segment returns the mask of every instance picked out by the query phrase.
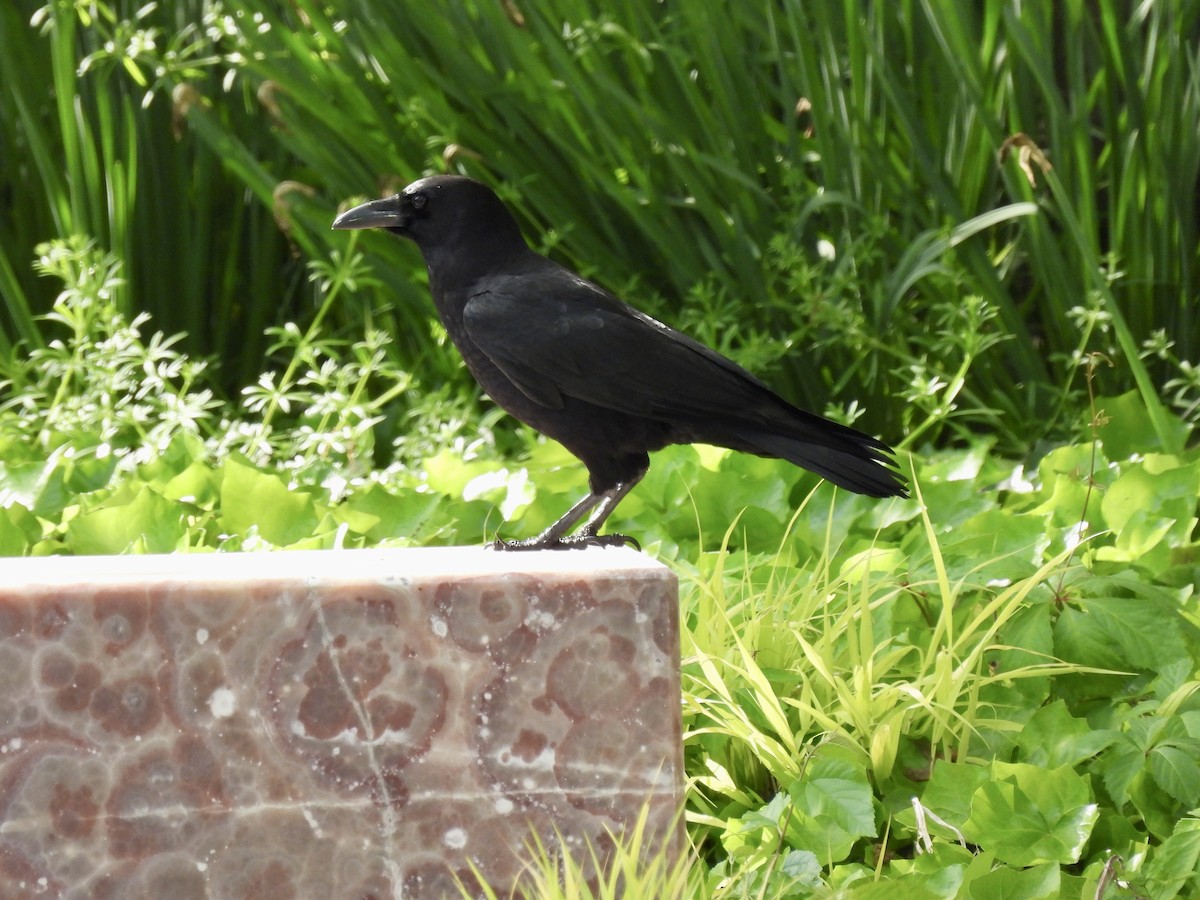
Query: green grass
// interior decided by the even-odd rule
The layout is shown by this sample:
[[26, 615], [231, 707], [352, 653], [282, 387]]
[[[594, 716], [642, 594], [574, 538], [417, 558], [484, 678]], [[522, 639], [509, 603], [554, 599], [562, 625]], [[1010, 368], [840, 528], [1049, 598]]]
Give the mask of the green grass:
[[616, 900], [627, 897], [666, 898], [707, 898], [712, 893], [706, 884], [703, 868], [696, 857], [687, 853], [673, 854], [664, 848], [651, 852], [647, 847], [661, 845], [660, 837], [647, 834], [647, 812], [644, 807], [642, 812], [624, 833], [609, 833], [611, 849], [601, 852], [590, 846], [574, 856], [565, 856], [548, 848], [534, 835], [527, 848], [525, 867], [510, 893], [502, 895], [486, 884], [460, 885], [464, 897], [480, 896], [493, 900], [503, 896], [538, 898], [542, 900]]

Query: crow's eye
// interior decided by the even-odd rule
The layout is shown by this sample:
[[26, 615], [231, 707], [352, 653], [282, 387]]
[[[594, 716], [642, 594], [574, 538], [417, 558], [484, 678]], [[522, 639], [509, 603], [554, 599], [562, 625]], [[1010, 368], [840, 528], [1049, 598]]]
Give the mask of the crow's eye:
[[427, 196], [421, 193], [417, 193], [412, 196], [410, 202], [412, 208], [417, 211], [424, 209], [427, 203]]

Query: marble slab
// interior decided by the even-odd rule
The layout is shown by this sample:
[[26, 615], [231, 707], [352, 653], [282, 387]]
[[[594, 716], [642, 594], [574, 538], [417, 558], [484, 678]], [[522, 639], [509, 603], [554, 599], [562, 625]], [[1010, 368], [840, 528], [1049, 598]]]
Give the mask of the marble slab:
[[627, 548], [511, 554], [472, 548], [0, 560], [0, 897], [130, 898], [379, 898], [460, 896], [455, 876], [479, 893], [472, 866], [502, 898], [518, 877], [530, 838], [586, 856], [588, 846], [603, 850], [648, 804], [650, 845], [681, 851], [682, 780], [677, 585], [668, 569]]

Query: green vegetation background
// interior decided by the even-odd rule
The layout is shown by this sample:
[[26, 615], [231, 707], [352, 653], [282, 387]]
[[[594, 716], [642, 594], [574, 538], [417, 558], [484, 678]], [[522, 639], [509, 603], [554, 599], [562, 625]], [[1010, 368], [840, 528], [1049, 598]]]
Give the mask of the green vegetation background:
[[1196, 316], [1200, 150], [1200, 2], [1090, 3], [644, 2], [480, 0], [455, 4], [202, 2], [20, 2], [0, 10], [0, 534], [3, 555], [469, 542], [535, 532], [571, 502], [584, 474], [561, 449], [506, 421], [478, 395], [433, 317], [417, 251], [385, 235], [330, 232], [336, 209], [436, 171], [463, 171], [498, 187], [535, 245], [745, 364], [793, 399], [895, 442], [915, 486], [912, 500], [877, 503], [843, 494], [786, 465], [699, 447], [665, 450], [613, 522], [682, 574], [690, 831], [697, 852], [676, 872], [631, 856], [651, 896], [1174, 897], [1200, 890], [1200, 651], [1196, 602], [1200, 324]]

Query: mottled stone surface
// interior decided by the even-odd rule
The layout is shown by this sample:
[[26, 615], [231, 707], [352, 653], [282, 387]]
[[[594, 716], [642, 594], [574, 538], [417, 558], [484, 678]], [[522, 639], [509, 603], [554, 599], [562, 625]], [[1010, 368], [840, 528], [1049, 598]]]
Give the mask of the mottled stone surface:
[[627, 548], [514, 554], [451, 547], [447, 549], [16, 560], [0, 561], [0, 897], [338, 898], [459, 896], [452, 875], [472, 884], [472, 863], [504, 897], [534, 830], [547, 846], [603, 847], [649, 803], [652, 840], [678, 846], [679, 830], [672, 824], [682, 794], [676, 581], [669, 571]]

